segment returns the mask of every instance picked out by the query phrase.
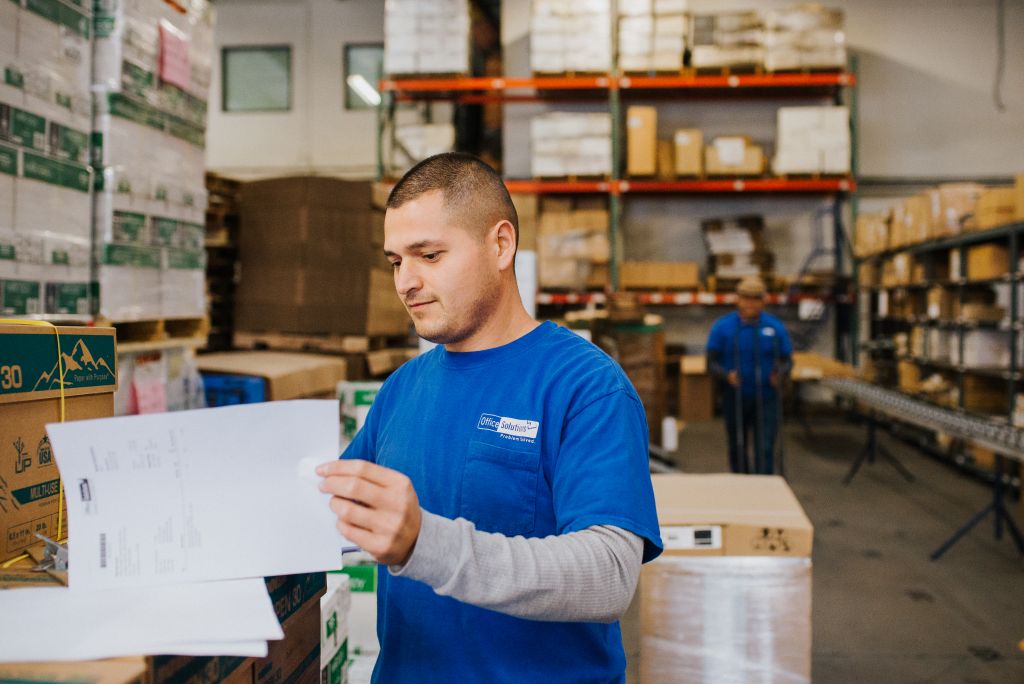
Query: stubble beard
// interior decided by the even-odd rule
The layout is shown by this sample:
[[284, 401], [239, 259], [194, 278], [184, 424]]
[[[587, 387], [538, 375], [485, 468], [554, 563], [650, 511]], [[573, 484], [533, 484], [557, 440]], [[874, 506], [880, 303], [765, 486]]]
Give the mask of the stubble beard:
[[482, 328], [491, 315], [498, 298], [499, 287], [496, 282], [479, 289], [480, 296], [468, 306], [463, 314], [449, 312], [442, 307], [440, 319], [432, 325], [425, 321], [421, 323], [414, 321], [418, 336], [430, 342], [441, 345], [457, 344], [469, 338]]

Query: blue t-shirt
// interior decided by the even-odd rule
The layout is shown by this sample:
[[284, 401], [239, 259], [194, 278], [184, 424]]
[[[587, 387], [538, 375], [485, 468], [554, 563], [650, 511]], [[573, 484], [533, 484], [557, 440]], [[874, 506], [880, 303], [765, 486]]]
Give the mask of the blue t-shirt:
[[[410, 476], [423, 509], [452, 519], [463, 517], [483, 531], [537, 538], [574, 532], [596, 525], [614, 525], [644, 537], [644, 563], [656, 557], [662, 549], [648, 462], [648, 434], [643, 406], [625, 374], [604, 352], [572, 332], [548, 322], [502, 348], [453, 354], [441, 346], [405, 364], [387, 380], [375, 399], [365, 424], [342, 457], [367, 459]], [[378, 635], [382, 646], [372, 681], [390, 684], [405, 682], [624, 682], [625, 661], [619, 624], [541, 622], [520, 619], [437, 595], [427, 584], [389, 574], [381, 567], [378, 589]]]
[[737, 356], [742, 393], [747, 396], [754, 396], [757, 391], [755, 368], [760, 368], [763, 394], [775, 392], [770, 383], [770, 376], [780, 358], [791, 356], [793, 351], [790, 338], [782, 322], [773, 315], [762, 312], [757, 322], [745, 323], [736, 311], [716, 319], [712, 327], [707, 344], [707, 350], [717, 352], [719, 364], [728, 372], [737, 369]]

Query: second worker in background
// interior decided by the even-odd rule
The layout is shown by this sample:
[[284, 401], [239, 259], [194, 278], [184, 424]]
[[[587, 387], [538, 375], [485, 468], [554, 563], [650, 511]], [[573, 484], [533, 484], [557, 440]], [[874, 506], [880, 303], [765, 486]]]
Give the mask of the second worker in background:
[[765, 286], [759, 278], [744, 278], [737, 287], [738, 303], [737, 310], [718, 319], [712, 326], [707, 345], [708, 369], [720, 381], [722, 404], [729, 446], [729, 461], [731, 472], [738, 473], [773, 474], [776, 466], [775, 447], [781, 421], [780, 390], [792, 367], [792, 343], [783, 323], [773, 315], [764, 312]]

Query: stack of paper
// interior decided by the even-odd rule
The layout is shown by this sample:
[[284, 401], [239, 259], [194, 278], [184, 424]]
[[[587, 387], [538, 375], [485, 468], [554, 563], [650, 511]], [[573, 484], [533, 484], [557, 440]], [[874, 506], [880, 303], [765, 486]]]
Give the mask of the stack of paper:
[[266, 656], [268, 640], [283, 637], [262, 577], [336, 569], [345, 540], [338, 535], [326, 495], [318, 491], [315, 467], [338, 453], [338, 410], [336, 401], [293, 401], [49, 425], [48, 431], [66, 488], [69, 530], [69, 587], [0, 591], [0, 614], [18, 618], [0, 621], [0, 662], [83, 659], [152, 654]]

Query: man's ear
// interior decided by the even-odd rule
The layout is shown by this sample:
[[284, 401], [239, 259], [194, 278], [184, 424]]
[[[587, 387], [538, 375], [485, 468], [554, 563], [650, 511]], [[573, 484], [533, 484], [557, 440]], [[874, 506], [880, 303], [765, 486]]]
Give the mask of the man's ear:
[[495, 235], [495, 246], [500, 270], [512, 267], [514, 264], [517, 244], [515, 227], [508, 220], [502, 220], [494, 227]]

